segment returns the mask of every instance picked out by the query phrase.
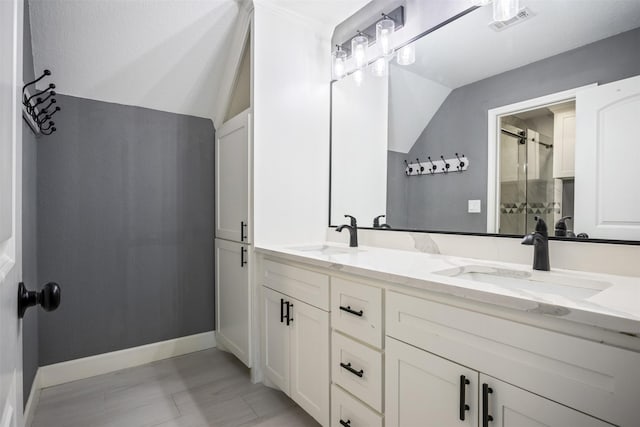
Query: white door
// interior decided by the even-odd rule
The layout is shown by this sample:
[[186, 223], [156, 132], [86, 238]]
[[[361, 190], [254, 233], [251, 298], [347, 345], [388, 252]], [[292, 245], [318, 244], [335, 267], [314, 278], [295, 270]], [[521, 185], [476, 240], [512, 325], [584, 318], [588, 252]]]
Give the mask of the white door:
[[250, 114], [248, 110], [225, 122], [218, 131], [216, 141], [216, 237], [223, 239], [240, 242], [251, 242], [251, 232], [249, 221], [249, 143], [250, 139], [249, 130]]
[[0, 5], [0, 427], [15, 427], [22, 426], [22, 348], [21, 325], [18, 321], [17, 310], [17, 286], [21, 276], [21, 141], [21, 106], [20, 102], [22, 74], [22, 32], [23, 0], [1, 0]]
[[575, 208], [574, 229], [576, 233], [586, 232], [590, 237], [608, 239], [640, 240], [640, 192], [636, 188], [640, 175], [635, 163], [640, 157], [640, 144], [636, 143], [637, 133], [635, 126], [640, 119], [640, 75], [601, 86], [577, 92], [576, 103], [575, 191]]
[[477, 426], [479, 413], [478, 402], [478, 380], [479, 376], [477, 372], [401, 342], [388, 337], [386, 349], [386, 427], [436, 426], [440, 427], [457, 426]]
[[246, 365], [251, 368], [250, 333], [250, 318], [249, 253], [247, 245], [239, 243], [215, 239], [216, 275], [217, 337], [223, 347], [230, 351]]
[[264, 348], [263, 354], [264, 360], [264, 375], [277, 387], [287, 394], [289, 394], [290, 364], [290, 333], [289, 328], [284, 320], [285, 312], [285, 302], [292, 300], [285, 295], [262, 286], [263, 300], [262, 304]]
[[[609, 424], [557, 403], [485, 375], [480, 374], [480, 392], [482, 400], [486, 399], [488, 412], [486, 416], [481, 408], [481, 426], [485, 416], [490, 417], [487, 424], [493, 427], [611, 427]], [[483, 387], [485, 383], [488, 388], [487, 392], [483, 392]]]
[[290, 299], [290, 302], [295, 305], [291, 308], [291, 336], [290, 340], [291, 350], [291, 372], [290, 397], [325, 427], [329, 425], [330, 389], [329, 356], [329, 313], [297, 300]]

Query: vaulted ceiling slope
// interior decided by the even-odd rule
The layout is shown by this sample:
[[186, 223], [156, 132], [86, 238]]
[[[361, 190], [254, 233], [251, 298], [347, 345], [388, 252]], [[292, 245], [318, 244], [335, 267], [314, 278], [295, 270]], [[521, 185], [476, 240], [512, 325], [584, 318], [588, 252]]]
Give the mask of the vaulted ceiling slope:
[[58, 92], [69, 95], [190, 115], [211, 118], [228, 52], [227, 47], [239, 9], [236, 0], [29, 0], [34, 62], [36, 73], [46, 68], [51, 68]]
[[[52, 70], [58, 92], [69, 95], [213, 119], [225, 68], [230, 54], [228, 46], [231, 40], [242, 0], [29, 0], [34, 62], [36, 72], [48, 68]], [[368, 1], [366, 0], [268, 0], [275, 6], [332, 28]]]

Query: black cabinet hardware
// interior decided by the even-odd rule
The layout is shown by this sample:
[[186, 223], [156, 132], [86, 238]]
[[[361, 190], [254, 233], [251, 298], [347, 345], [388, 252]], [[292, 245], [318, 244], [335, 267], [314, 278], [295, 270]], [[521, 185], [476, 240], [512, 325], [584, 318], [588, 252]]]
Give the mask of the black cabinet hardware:
[[466, 403], [466, 399], [465, 395], [466, 389], [466, 385], [470, 385], [470, 380], [466, 379], [465, 375], [460, 375], [460, 396], [459, 419], [464, 422], [465, 418], [465, 412], [471, 409]]
[[356, 371], [353, 367], [352, 369], [351, 363], [347, 363], [347, 364], [341, 362], [340, 365], [343, 369], [345, 369], [351, 373], [361, 378], [363, 377], [364, 372], [362, 369], [358, 371]]
[[57, 309], [60, 304], [61, 294], [61, 288], [57, 283], [51, 282], [47, 283], [40, 292], [32, 291], [28, 291], [23, 282], [20, 282], [18, 289], [18, 315], [20, 319], [22, 319], [27, 309], [38, 304], [46, 311], [53, 311]]
[[351, 427], [351, 421], [349, 420], [345, 421], [341, 419], [340, 420], [340, 424], [345, 427]]
[[241, 242], [244, 242], [247, 237], [245, 234], [245, 229], [247, 228], [247, 224], [243, 221], [241, 221], [241, 238]]
[[291, 316], [291, 307], [292, 309], [294, 305], [288, 301], [285, 303], [287, 308], [286, 313], [286, 325], [289, 326], [291, 322], [292, 323], [294, 319]]
[[280, 315], [280, 319], [281, 323], [284, 323], [284, 307], [285, 303], [284, 299], [281, 298]]
[[493, 417], [489, 413], [489, 404], [488, 400], [489, 398], [489, 394], [493, 393], [493, 389], [488, 386], [485, 382], [482, 386], [482, 401], [483, 399], [482, 406], [483, 411], [482, 420], [482, 427], [489, 427], [489, 422], [493, 421]]
[[245, 247], [241, 247], [241, 267], [244, 267], [247, 263], [248, 265], [248, 261], [246, 261], [245, 256], [246, 253], [247, 255], [247, 250]]
[[357, 316], [361, 317], [363, 316], [363, 312], [362, 310], [358, 311], [355, 311], [351, 309], [351, 306], [343, 307], [345, 306], [339, 306], [340, 310], [344, 311]]

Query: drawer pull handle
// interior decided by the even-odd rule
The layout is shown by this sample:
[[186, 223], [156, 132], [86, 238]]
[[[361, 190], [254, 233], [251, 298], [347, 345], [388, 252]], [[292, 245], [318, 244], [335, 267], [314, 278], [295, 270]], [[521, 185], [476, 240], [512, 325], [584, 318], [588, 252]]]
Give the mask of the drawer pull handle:
[[358, 371], [357, 371], [353, 368], [352, 367], [351, 363], [347, 363], [347, 364], [341, 362], [340, 365], [343, 369], [345, 369], [351, 373], [361, 378], [363, 377], [364, 372], [362, 369]]
[[362, 317], [363, 315], [363, 310], [357, 311], [352, 310], [351, 307], [352, 306], [343, 307], [345, 306], [339, 306], [340, 310], [347, 312], [356, 316]]
[[285, 303], [284, 299], [281, 298], [280, 315], [280, 322], [283, 323], [284, 323], [284, 317], [285, 319], [284, 312], [284, 305]]
[[482, 386], [482, 390], [483, 400], [482, 404], [483, 408], [483, 412], [482, 427], [488, 427], [489, 422], [493, 421], [493, 417], [489, 413], [489, 408], [488, 395], [493, 393], [493, 389], [488, 386], [485, 382]]
[[466, 379], [465, 375], [460, 375], [460, 396], [459, 419], [464, 422], [465, 418], [465, 412], [471, 409], [466, 403], [466, 399], [465, 395], [466, 389], [466, 385], [470, 385], [470, 380]]
[[340, 424], [345, 427], [351, 427], [351, 421], [349, 420], [345, 421], [341, 419], [340, 420]]
[[286, 304], [287, 308], [286, 313], [286, 325], [289, 326], [291, 322], [292, 323], [294, 319], [291, 316], [291, 307], [292, 309], [294, 305], [291, 303], [287, 301]]
[[241, 230], [241, 242], [244, 242], [247, 237], [245, 234], [245, 229], [247, 228], [247, 224], [243, 221], [241, 221], [240, 232]]

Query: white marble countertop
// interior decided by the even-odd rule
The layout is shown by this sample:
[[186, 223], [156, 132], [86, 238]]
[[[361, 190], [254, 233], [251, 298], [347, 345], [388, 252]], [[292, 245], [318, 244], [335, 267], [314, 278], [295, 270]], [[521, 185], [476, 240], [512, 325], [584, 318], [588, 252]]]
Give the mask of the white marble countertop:
[[[523, 311], [561, 318], [614, 331], [640, 335], [640, 278], [599, 274], [557, 269], [547, 272], [533, 271], [529, 266], [435, 254], [371, 247], [350, 248], [336, 243], [320, 243], [315, 245], [255, 247], [259, 253], [402, 285]], [[491, 281], [497, 280], [500, 284], [484, 282], [468, 279], [475, 272], [482, 272], [475, 277], [486, 277], [485, 273], [498, 275], [489, 277]], [[308, 249], [324, 245], [330, 247], [329, 253]], [[465, 273], [467, 278], [455, 276]]]

